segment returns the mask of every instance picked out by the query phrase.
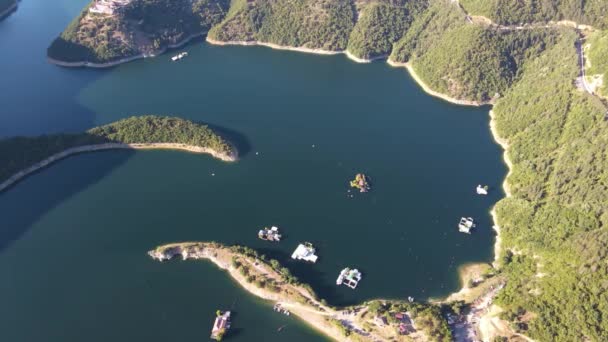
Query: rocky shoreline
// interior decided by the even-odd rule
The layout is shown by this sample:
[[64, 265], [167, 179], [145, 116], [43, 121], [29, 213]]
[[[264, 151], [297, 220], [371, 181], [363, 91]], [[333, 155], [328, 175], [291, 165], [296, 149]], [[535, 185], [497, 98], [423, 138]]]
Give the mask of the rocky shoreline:
[[196, 153], [209, 154], [215, 158], [228, 162], [235, 162], [238, 158], [237, 153], [227, 154], [221, 153], [209, 148], [175, 143], [135, 143], [131, 144], [115, 143], [104, 143], [106, 144], [85, 145], [71, 148], [55, 154], [25, 169], [18, 172], [0, 184], [0, 192], [4, 191], [19, 181], [33, 173], [51, 164], [60, 160], [76, 154], [114, 149], [172, 149], [186, 151]]

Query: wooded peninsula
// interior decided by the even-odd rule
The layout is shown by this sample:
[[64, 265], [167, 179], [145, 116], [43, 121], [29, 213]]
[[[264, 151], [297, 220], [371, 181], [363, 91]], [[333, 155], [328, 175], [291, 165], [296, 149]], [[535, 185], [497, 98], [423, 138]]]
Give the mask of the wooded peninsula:
[[198, 153], [206, 153], [225, 161], [235, 161], [238, 154], [234, 146], [207, 126], [178, 118], [147, 115], [128, 118], [106, 125], [94, 128], [79, 134], [59, 134], [34, 137], [17, 137], [0, 140], [0, 192], [26, 176], [50, 164], [73, 154], [110, 149], [175, 149]]

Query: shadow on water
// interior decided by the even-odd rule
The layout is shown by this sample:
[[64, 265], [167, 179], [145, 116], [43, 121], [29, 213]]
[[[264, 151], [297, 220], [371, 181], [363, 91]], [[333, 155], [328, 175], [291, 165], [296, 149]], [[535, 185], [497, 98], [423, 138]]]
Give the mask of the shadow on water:
[[41, 170], [34, 175], [38, 176], [25, 179], [15, 186], [0, 194], [0, 215], [3, 219], [0, 228], [0, 253], [26, 233], [30, 227], [49, 211], [78, 193], [101, 180], [119, 166], [125, 163], [135, 152], [127, 150], [116, 151], [98, 152], [93, 154], [105, 154], [103, 158], [97, 160], [86, 167], [72, 172], [65, 172], [64, 167], [72, 168], [72, 165], [65, 165], [66, 161], [75, 158], [74, 156], [68, 158]]
[[204, 122], [195, 122], [198, 124], [205, 125], [214, 131], [223, 138], [232, 143], [237, 149], [238, 153], [241, 158], [247, 155], [251, 151], [252, 147], [250, 141], [244, 134], [234, 130], [225, 127], [212, 124]]

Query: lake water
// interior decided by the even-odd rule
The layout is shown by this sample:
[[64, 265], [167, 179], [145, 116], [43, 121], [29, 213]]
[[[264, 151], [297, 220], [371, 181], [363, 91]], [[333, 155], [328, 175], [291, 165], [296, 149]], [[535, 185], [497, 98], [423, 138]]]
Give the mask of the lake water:
[[[206, 156], [169, 151], [111, 151], [75, 156], [47, 168], [0, 195], [0, 331], [5, 341], [164, 341], [168, 339], [207, 339], [216, 309], [233, 308], [237, 313], [230, 341], [312, 341], [325, 339], [300, 321], [273, 313], [270, 304], [248, 295], [219, 270], [204, 262], [152, 262], [145, 252], [159, 244], [188, 240], [211, 240], [249, 245], [282, 262], [332, 304], [349, 305], [373, 298], [426, 298], [446, 295], [459, 289], [457, 267], [466, 263], [492, 261], [494, 237], [489, 209], [503, 194], [499, 187], [507, 171], [488, 128], [488, 108], [470, 109], [449, 104], [425, 95], [402, 69], [394, 69], [381, 62], [359, 65], [341, 56], [316, 56], [258, 48], [209, 46], [200, 39], [184, 48], [191, 55], [178, 63], [169, 62], [169, 55], [134, 62], [107, 70], [64, 69], [46, 63], [45, 48], [88, 1], [84, 0], [28, 0], [11, 16], [0, 24], [0, 101], [0, 137], [76, 131], [139, 114], [175, 115], [215, 126], [230, 134], [243, 154], [239, 163], [226, 164]], [[292, 262], [288, 256], [301, 241], [313, 241], [321, 259], [314, 265]], [[334, 285], [339, 271], [348, 265], [359, 268], [365, 277], [356, 291]], [[372, 176], [373, 192], [366, 194], [348, 192], [348, 181], [359, 171]], [[257, 240], [257, 229], [266, 225], [279, 225], [287, 238], [278, 245]], [[460, 216], [474, 216], [478, 230], [469, 236], [456, 231]], [[474, 195], [477, 183], [489, 184], [493, 190], [487, 198]], [[278, 334], [277, 327], [288, 325]]]

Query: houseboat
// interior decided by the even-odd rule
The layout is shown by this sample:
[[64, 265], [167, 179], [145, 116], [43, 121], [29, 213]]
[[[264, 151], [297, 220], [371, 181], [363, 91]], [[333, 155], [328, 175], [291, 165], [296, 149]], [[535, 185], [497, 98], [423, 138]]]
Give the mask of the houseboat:
[[474, 221], [473, 218], [469, 217], [462, 217], [458, 225], [459, 231], [465, 233], [469, 234], [471, 233], [471, 229], [475, 227]]
[[226, 333], [230, 328], [230, 311], [222, 312], [218, 310], [217, 315], [212, 330], [211, 334], [211, 338], [220, 342]]
[[336, 284], [339, 285], [345, 285], [353, 289], [357, 287], [358, 283], [362, 278], [362, 274], [356, 269], [344, 268], [340, 273], [337, 279]]
[[308, 261], [314, 263], [316, 262], [318, 258], [315, 254], [316, 251], [312, 244], [308, 242], [306, 242], [302, 244], [299, 244], [295, 251], [294, 251], [292, 255], [292, 259]]
[[477, 194], [480, 195], [487, 195], [488, 193], [488, 186], [486, 185], [487, 186], [478, 185], [476, 189]]
[[273, 225], [270, 229], [266, 227], [258, 232], [258, 237], [263, 240], [279, 242], [281, 238], [281, 234], [279, 232], [279, 228]]

